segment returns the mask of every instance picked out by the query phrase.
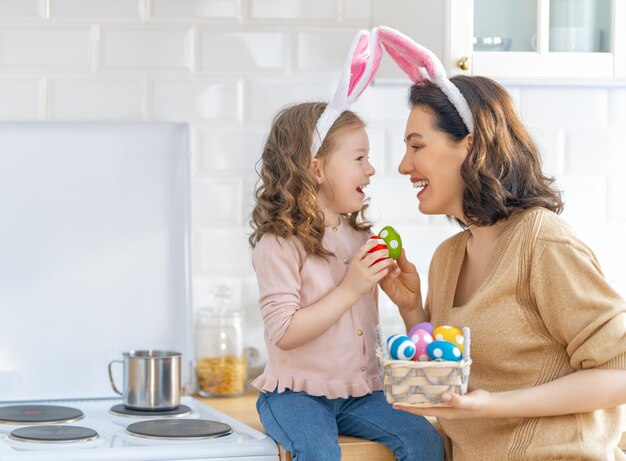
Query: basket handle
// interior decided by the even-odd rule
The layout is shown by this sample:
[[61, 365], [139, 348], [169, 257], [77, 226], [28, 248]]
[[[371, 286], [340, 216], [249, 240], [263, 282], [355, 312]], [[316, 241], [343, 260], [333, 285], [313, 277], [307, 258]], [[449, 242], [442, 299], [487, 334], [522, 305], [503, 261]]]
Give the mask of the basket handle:
[[470, 360], [470, 345], [471, 341], [470, 334], [470, 328], [468, 327], [463, 327], [462, 330], [464, 337], [464, 347], [463, 358], [466, 362]]

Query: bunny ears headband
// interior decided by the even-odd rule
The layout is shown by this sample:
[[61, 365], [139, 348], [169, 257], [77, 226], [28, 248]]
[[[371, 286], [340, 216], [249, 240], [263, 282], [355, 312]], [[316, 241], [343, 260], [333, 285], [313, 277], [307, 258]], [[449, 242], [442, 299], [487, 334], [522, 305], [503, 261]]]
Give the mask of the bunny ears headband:
[[333, 124], [341, 114], [350, 107], [367, 87], [373, 78], [379, 66], [382, 55], [381, 43], [393, 59], [415, 84], [428, 81], [439, 87], [457, 110], [470, 133], [474, 131], [473, 117], [466, 99], [455, 85], [447, 78], [444, 67], [436, 56], [429, 50], [416, 43], [410, 38], [391, 28], [380, 26], [370, 32], [363, 30], [359, 31], [352, 42], [336, 92], [317, 122], [311, 148], [312, 157], [316, 155], [323, 141]]

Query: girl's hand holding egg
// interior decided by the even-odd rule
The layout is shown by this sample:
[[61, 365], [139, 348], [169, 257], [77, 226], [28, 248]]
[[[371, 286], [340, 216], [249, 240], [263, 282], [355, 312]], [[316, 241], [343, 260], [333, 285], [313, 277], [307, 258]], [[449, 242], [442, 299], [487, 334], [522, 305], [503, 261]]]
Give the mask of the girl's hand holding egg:
[[[382, 237], [378, 236], [372, 236], [371, 235], [370, 240], [376, 240], [378, 243], [373, 248], [368, 251], [368, 253], [373, 253], [380, 250], [384, 250], [388, 248]], [[381, 258], [376, 260], [373, 264], [375, 264], [385, 259], [386, 258]]]

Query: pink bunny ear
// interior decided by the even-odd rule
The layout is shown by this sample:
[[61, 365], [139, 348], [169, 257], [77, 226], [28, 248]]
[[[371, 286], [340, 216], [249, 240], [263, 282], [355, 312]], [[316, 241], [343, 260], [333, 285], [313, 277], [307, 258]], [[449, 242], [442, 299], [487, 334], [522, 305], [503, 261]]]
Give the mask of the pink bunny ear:
[[388, 53], [398, 65], [409, 77], [414, 82], [424, 81], [423, 71], [425, 71], [430, 81], [435, 80], [438, 75], [445, 72], [442, 65], [435, 55], [429, 50], [416, 43], [410, 38], [396, 30], [382, 26], [378, 28], [378, 37]]
[[366, 69], [369, 56], [368, 49], [369, 42], [367, 31], [360, 31], [357, 35], [357, 43], [350, 67], [350, 78], [348, 92], [349, 97], [354, 88], [362, 76]]
[[[352, 60], [351, 69], [351, 78], [347, 96], [348, 103], [352, 104], [369, 85], [373, 79], [379, 67], [382, 56], [382, 49], [378, 39], [377, 32], [373, 31], [369, 34], [365, 31], [361, 31], [368, 35], [361, 36], [357, 50]], [[368, 40], [363, 39], [368, 36]]]
[[355, 102], [371, 82], [379, 66], [382, 55], [382, 49], [375, 33], [372, 37], [368, 31], [361, 30], [355, 36], [346, 59], [337, 89], [332, 99], [318, 120], [313, 138], [311, 152], [314, 157], [328, 132], [337, 118]]
[[378, 39], [392, 58], [414, 83], [418, 83], [428, 80], [440, 88], [457, 110], [470, 133], [474, 131], [473, 117], [467, 101], [460, 91], [447, 77], [444, 67], [436, 55], [426, 48], [416, 43], [412, 39], [396, 30], [381, 26], [372, 30], [377, 33]]

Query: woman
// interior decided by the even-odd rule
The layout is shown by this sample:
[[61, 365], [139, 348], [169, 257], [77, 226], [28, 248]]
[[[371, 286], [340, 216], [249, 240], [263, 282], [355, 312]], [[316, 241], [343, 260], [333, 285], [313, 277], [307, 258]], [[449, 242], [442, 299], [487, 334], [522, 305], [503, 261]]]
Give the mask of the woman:
[[426, 408], [394, 406], [416, 414], [437, 417], [446, 435], [446, 459], [463, 460], [512, 459], [535, 460], [577, 459], [596, 460], [626, 459], [617, 446], [622, 432], [620, 405], [626, 403], [626, 304], [605, 280], [594, 254], [558, 215], [564, 207], [558, 193], [551, 189], [552, 180], [542, 174], [540, 155], [520, 119], [509, 95], [501, 86], [488, 78], [459, 76], [448, 80], [431, 61], [432, 56], [405, 36], [387, 31], [380, 42], [404, 69], [412, 52], [415, 66], [429, 69], [426, 79], [413, 72], [414, 85], [409, 94], [411, 109], [405, 132], [406, 152], [398, 168], [419, 191], [417, 197], [421, 213], [448, 215], [465, 230], [443, 242], [436, 251], [430, 265], [426, 302], [423, 307], [418, 273], [403, 253], [396, 269], [380, 283], [386, 293], [397, 305], [408, 329], [426, 319], [434, 325], [469, 326], [472, 331], [472, 360], [468, 394], [461, 396], [451, 393], [442, 393], [443, 406]]

